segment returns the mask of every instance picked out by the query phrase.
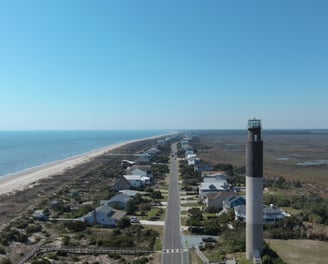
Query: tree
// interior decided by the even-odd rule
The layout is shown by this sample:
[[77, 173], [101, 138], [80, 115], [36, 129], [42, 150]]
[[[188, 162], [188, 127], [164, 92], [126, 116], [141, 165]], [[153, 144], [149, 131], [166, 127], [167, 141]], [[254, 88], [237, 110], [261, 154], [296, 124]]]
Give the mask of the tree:
[[70, 231], [77, 232], [82, 231], [86, 229], [86, 224], [84, 222], [80, 221], [69, 221], [64, 223], [65, 228], [66, 228]]
[[153, 200], [162, 199], [163, 197], [160, 191], [153, 191], [150, 196]]
[[135, 201], [137, 205], [141, 204], [142, 202], [142, 197], [140, 193], [137, 193], [134, 198]]
[[187, 225], [192, 226], [201, 226], [201, 221], [203, 220], [203, 216], [201, 210], [198, 208], [192, 208], [188, 211], [190, 215], [190, 216], [187, 220]]
[[127, 214], [132, 215], [134, 214], [137, 209], [137, 204], [135, 199], [132, 199], [128, 201], [126, 205], [126, 210]]
[[214, 170], [220, 170], [224, 171], [227, 175], [232, 176], [234, 175], [233, 167], [232, 164], [220, 163], [218, 165], [217, 163], [214, 167]]
[[139, 210], [140, 210], [142, 215], [143, 215], [147, 214], [145, 213], [151, 210], [151, 205], [148, 203], [143, 203], [139, 205]]
[[131, 226], [130, 219], [126, 217], [121, 218], [118, 222], [117, 225], [117, 227], [118, 227], [122, 229], [124, 229]]

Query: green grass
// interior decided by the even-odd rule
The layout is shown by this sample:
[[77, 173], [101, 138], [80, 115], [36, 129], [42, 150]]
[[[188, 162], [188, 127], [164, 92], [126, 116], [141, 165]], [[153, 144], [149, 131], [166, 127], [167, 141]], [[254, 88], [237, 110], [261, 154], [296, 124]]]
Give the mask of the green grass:
[[203, 213], [204, 220], [205, 219], [216, 217], [216, 213]]
[[187, 222], [186, 224], [188, 218], [186, 217], [181, 217], [181, 225], [183, 226], [187, 226]]
[[[147, 211], [147, 215], [143, 216], [142, 216], [139, 214], [137, 214], [141, 216], [137, 216], [142, 220], [151, 220], [155, 219], [161, 221], [165, 221], [165, 219], [166, 209], [156, 208], [152, 208], [148, 213]], [[163, 213], [160, 213], [161, 209]]]
[[289, 264], [299, 264], [316, 263], [321, 264], [328, 263], [328, 242], [311, 240], [274, 240], [270, 239], [272, 240], [267, 240], [267, 242], [272, 249], [280, 256], [283, 261]]
[[246, 259], [247, 258], [243, 258], [239, 260], [238, 263], [241, 264], [252, 264], [253, 262]]
[[199, 204], [196, 202], [195, 203], [191, 203], [181, 204], [181, 206], [186, 207], [201, 208], [205, 205]]
[[162, 249], [162, 244], [160, 239], [158, 238], [156, 238], [155, 245], [155, 250], [157, 251], [161, 251]]

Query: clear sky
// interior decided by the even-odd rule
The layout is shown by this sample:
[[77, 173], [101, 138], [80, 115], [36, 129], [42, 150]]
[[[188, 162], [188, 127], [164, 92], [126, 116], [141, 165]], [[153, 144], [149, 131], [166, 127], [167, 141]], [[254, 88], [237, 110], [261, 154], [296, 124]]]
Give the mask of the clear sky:
[[328, 128], [328, 0], [290, 0], [201, 0], [157, 0], [91, 0], [87, 1], [79, 0], [2, 0], [0, 4], [0, 130], [53, 129], [130, 129], [171, 128], [192, 129], [221, 128], [245, 128], [248, 118], [256, 117], [262, 119], [264, 128]]

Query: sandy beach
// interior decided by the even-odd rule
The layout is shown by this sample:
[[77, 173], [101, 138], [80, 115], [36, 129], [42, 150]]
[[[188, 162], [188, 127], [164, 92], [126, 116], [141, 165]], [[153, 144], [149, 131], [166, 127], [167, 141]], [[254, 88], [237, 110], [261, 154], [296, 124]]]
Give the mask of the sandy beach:
[[4, 176], [0, 177], [0, 195], [8, 193], [11, 193], [31, 187], [39, 180], [61, 173], [76, 166], [87, 162], [96, 157], [104, 154], [115, 149], [131, 143], [146, 140], [154, 139], [173, 134], [166, 134], [153, 137], [146, 138], [128, 141], [112, 145], [92, 151], [82, 154], [68, 158], [63, 160], [57, 161], [29, 169], [9, 175]]

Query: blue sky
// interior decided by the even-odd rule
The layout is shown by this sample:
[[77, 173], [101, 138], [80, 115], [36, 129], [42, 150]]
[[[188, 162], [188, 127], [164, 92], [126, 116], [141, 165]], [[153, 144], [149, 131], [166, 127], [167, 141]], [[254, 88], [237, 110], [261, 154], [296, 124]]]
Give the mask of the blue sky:
[[20, 1], [0, 1], [0, 130], [59, 129], [134, 129], [167, 128], [193, 129], [220, 128], [245, 128], [248, 118], [256, 117], [262, 119], [264, 128], [328, 128], [328, 1], [279, 0], [271, 1], [218, 0], [154, 1], [135, 0], [127, 1], [40, 0]]

